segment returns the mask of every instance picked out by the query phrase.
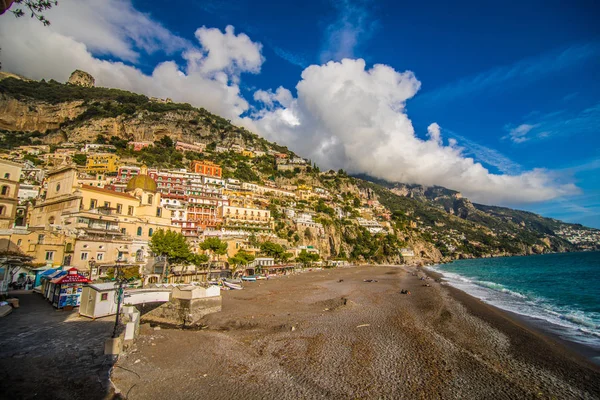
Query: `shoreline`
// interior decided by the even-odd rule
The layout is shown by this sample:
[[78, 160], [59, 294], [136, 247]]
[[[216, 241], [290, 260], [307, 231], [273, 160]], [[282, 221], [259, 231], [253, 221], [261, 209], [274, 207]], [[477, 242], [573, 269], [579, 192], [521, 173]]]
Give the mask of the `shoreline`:
[[[503, 318], [518, 326], [532, 335], [534, 335], [550, 344], [562, 347], [580, 362], [584, 362], [597, 368], [600, 369], [600, 351], [582, 343], [562, 337], [558, 332], [569, 329], [552, 323], [546, 320], [532, 317], [514, 312], [492, 304], [488, 303], [481, 299], [451, 285], [443, 275], [443, 273], [431, 270], [428, 266], [420, 268], [424, 273], [433, 278], [442, 280], [447, 282], [445, 286], [456, 300], [461, 302], [474, 312], [479, 311], [476, 316], [493, 323], [495, 322], [497, 327], [500, 328], [504, 325], [501, 320]], [[489, 309], [487, 313], [481, 313], [481, 305], [485, 305]]]
[[[316, 271], [244, 285], [244, 290], [223, 292], [223, 311], [204, 318], [207, 329], [198, 331], [161, 329], [157, 331], [146, 324], [130, 353], [120, 358], [112, 378], [116, 386], [130, 398], [165, 398], [165, 382], [180, 388], [171, 398], [205, 398], [224, 399], [239, 396], [246, 398], [445, 398], [454, 399], [494, 398], [502, 394], [507, 398], [600, 398], [600, 368], [544, 335], [529, 328], [504, 312], [450, 286], [419, 278], [425, 271], [416, 267], [398, 266], [360, 266]], [[411, 291], [410, 295], [399, 294], [402, 288]]]

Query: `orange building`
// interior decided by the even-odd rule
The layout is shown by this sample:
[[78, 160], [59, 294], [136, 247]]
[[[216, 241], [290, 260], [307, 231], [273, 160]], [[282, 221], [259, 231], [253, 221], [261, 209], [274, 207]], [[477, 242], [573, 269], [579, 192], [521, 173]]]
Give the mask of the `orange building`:
[[193, 161], [191, 167], [193, 172], [201, 174], [221, 178], [222, 176], [222, 168], [214, 163], [207, 161]]

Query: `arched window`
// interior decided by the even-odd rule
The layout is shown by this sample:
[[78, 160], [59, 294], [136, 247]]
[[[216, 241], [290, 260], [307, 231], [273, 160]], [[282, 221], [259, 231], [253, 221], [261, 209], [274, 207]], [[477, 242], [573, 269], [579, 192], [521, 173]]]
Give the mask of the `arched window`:
[[136, 261], [139, 262], [143, 261], [143, 250], [140, 249], [136, 251]]
[[151, 195], [148, 195], [148, 204], [152, 204], [153, 202], [153, 195], [149, 194]]
[[10, 190], [9, 186], [5, 185], [1, 187], [1, 195], [6, 196], [8, 196], [10, 192]]
[[4, 215], [5, 211], [5, 206], [1, 205], [0, 206], [0, 215]]
[[153, 228], [150, 228], [148, 232], [148, 235], [151, 236], [153, 235]]
[[5, 179], [10, 179], [10, 173], [5, 173], [4, 176]]
[[140, 236], [142, 235], [142, 227], [138, 227], [137, 230], [137, 235]]
[[56, 217], [53, 216], [49, 217], [48, 222], [50, 224], [54, 224], [55, 222], [55, 218]]

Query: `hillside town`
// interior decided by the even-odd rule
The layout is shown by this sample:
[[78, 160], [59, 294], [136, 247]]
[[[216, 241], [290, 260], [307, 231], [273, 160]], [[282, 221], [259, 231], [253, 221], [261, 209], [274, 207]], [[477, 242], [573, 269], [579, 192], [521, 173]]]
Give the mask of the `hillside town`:
[[[329, 266], [346, 264], [348, 258], [341, 254], [332, 254], [328, 244], [324, 242], [328, 222], [333, 218], [362, 227], [373, 235], [393, 232], [389, 212], [370, 196], [333, 196], [327, 189], [306, 184], [277, 184], [271, 180], [249, 182], [231, 177], [225, 179], [221, 166], [210, 161], [193, 160], [188, 168], [162, 169], [141, 165], [133, 159], [122, 160], [115, 153], [115, 147], [107, 144], [78, 144], [64, 143], [58, 146], [34, 145], [17, 147], [1, 159], [2, 180], [0, 240], [4, 250], [30, 257], [28, 265], [5, 271], [2, 290], [25, 281], [38, 286], [42, 275], [49, 270], [76, 268], [79, 274], [93, 281], [109, 280], [116, 268], [129, 269], [140, 284], [205, 282], [233, 276], [252, 276], [260, 272], [267, 275], [280, 273], [304, 266]], [[167, 267], [163, 257], [151, 252], [152, 235], [161, 230], [175, 232], [184, 236], [193, 253], [207, 256], [206, 262], [194, 264], [183, 262]], [[271, 150], [263, 151], [234, 145], [229, 148], [216, 147], [208, 152], [235, 153], [249, 161], [257, 157], [272, 158], [275, 170], [298, 172], [311, 167], [308, 160]], [[171, 146], [182, 151], [206, 152], [206, 144], [177, 141]], [[219, 254], [203, 249], [202, 244], [208, 239], [217, 239], [226, 246], [226, 251]], [[159, 144], [149, 142], [131, 142], [126, 145], [134, 152]], [[234, 264], [238, 253], [248, 255], [250, 260], [239, 270]], [[412, 249], [402, 248], [399, 252], [405, 257], [414, 256]], [[279, 252], [268, 249], [274, 245]]]

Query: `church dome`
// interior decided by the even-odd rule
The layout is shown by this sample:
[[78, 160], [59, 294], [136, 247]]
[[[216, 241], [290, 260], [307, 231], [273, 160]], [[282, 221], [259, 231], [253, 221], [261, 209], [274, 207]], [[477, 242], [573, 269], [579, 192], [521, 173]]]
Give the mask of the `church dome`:
[[126, 189], [127, 192], [133, 191], [139, 188], [143, 190], [143, 191], [157, 193], [157, 185], [155, 181], [149, 176], [140, 174], [140, 175], [135, 176], [128, 181]]

